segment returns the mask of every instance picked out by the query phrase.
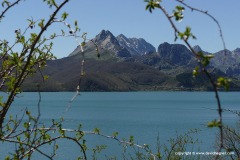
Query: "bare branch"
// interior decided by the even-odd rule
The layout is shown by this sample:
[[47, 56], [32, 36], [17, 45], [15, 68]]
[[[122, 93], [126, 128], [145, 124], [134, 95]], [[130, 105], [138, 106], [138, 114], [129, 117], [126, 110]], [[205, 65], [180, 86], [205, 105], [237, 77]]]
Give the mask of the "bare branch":
[[221, 38], [224, 49], [225, 50], [226, 50], [226, 46], [222, 30], [221, 26], [218, 20], [212, 15], [207, 11], [201, 10], [197, 8], [195, 8], [189, 5], [182, 0], [175, 0], [180, 3], [186, 7], [193, 11], [196, 11], [204, 14], [205, 15], [206, 15], [212, 19], [217, 25], [218, 29], [219, 29], [220, 37]]

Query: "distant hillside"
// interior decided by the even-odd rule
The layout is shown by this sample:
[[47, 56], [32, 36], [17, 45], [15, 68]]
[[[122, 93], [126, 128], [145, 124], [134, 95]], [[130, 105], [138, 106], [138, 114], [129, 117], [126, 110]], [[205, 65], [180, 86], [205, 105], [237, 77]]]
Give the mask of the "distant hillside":
[[[186, 46], [179, 44], [172, 44], [166, 43], [160, 44], [157, 50], [149, 43], [141, 38], [127, 38], [122, 34], [116, 37], [109, 31], [103, 30], [91, 41], [87, 42], [84, 49], [86, 59], [84, 69], [85, 67], [86, 74], [81, 83], [81, 91], [128, 91], [151, 90], [212, 90], [211, 86], [207, 78], [203, 75], [193, 78], [192, 73], [193, 68], [197, 65], [196, 59]], [[80, 53], [80, 47], [77, 47], [68, 57], [47, 62], [47, 66], [43, 73], [44, 75], [48, 75], [49, 79], [47, 81], [43, 82], [40, 74], [30, 78], [23, 84], [24, 88], [24, 91], [37, 91], [37, 84], [41, 84], [41, 91], [75, 91], [79, 81], [82, 57]], [[213, 58], [210, 63], [209, 70], [212, 74], [214, 78], [221, 76], [230, 76], [233, 80], [231, 86], [231, 90], [240, 90], [239, 74], [240, 72], [240, 48], [233, 51], [226, 50], [215, 53]], [[205, 54], [211, 54], [206, 51], [203, 51], [198, 45], [193, 48], [198, 52], [202, 52]], [[93, 42], [97, 44], [101, 56], [97, 59], [96, 47]]]
[[[87, 59], [85, 65], [86, 71], [86, 75], [83, 79], [81, 85], [81, 90], [86, 91], [126, 91], [149, 90], [155, 90], [156, 88], [169, 87], [165, 85], [169, 83], [172, 78], [162, 73], [156, 69], [146, 65], [137, 63], [127, 62], [119, 62], [112, 60], [104, 60], [104, 61], [92, 59]], [[32, 91], [37, 89], [37, 84], [41, 82], [41, 87], [42, 91], [75, 91], [78, 84], [79, 79], [80, 75], [80, 67], [81, 57], [78, 55], [65, 58], [59, 60], [49, 61], [48, 66], [42, 73], [46, 75], [49, 75], [50, 79], [43, 83], [41, 77], [38, 75], [32, 78], [28, 79], [24, 85], [25, 91]], [[176, 86], [175, 82], [168, 86]]]

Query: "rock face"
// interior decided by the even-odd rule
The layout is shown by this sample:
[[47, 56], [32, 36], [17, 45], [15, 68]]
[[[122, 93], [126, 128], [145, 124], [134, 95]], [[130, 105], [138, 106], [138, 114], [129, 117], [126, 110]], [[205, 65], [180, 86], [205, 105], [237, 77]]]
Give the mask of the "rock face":
[[118, 42], [118, 41], [113, 34], [109, 31], [102, 30], [102, 31], [92, 40], [100, 46], [105, 48], [106, 49], [110, 50], [119, 49], [121, 48]]
[[158, 49], [158, 53], [161, 60], [163, 61], [167, 61], [172, 64], [175, 65], [181, 66], [190, 64], [190, 63], [192, 60], [194, 58], [192, 53], [188, 50], [186, 46], [179, 44], [170, 44], [166, 42], [164, 43], [159, 45]]
[[[110, 31], [106, 30], [102, 30], [95, 38], [85, 44], [87, 45], [84, 46], [84, 50], [88, 52], [95, 51], [96, 47], [94, 44], [94, 43], [98, 45], [99, 49], [99, 50], [104, 51], [109, 51], [115, 53], [116, 56], [124, 58], [129, 57], [131, 57], [131, 55], [129, 51], [125, 48], [121, 46], [116, 38]], [[72, 56], [80, 53], [80, 48], [79, 46], [68, 56]]]
[[119, 57], [127, 58], [125, 57], [131, 57], [131, 55], [129, 51], [125, 48], [120, 45], [116, 37], [109, 31], [102, 30], [93, 40], [96, 44], [105, 50], [109, 50], [115, 52], [115, 54]]
[[[127, 60], [132, 62], [136, 62], [152, 66], [155, 68], [162, 70], [175, 69], [179, 67], [185, 68], [191, 68], [191, 69], [197, 65], [196, 59], [189, 49], [185, 46], [181, 44], [170, 44], [166, 42], [159, 45], [157, 51], [152, 45], [141, 38], [128, 38], [122, 34], [121, 34], [116, 37], [108, 30], [103, 30], [91, 41], [87, 42], [83, 49], [87, 52], [89, 56], [90, 55], [96, 56], [96, 47], [93, 42], [97, 44], [101, 53], [110, 52], [112, 56], [117, 57], [123, 60]], [[236, 49], [232, 51], [228, 50], [222, 50], [213, 54], [203, 50], [199, 45], [192, 47], [197, 52], [201, 52], [204, 54], [211, 54], [215, 56], [210, 62], [210, 67], [215, 68], [227, 74], [227, 75], [240, 78], [240, 48], [236, 48]], [[80, 53], [80, 47], [77, 47], [69, 56], [76, 55]]]
[[235, 76], [239, 77], [240, 71], [240, 49], [238, 48], [233, 51], [227, 50], [222, 50], [214, 54], [214, 58], [212, 59], [211, 63], [213, 67], [218, 69], [230, 76]]
[[[166, 42], [159, 45], [157, 50], [150, 44], [143, 39], [132, 38], [128, 38], [123, 35], [122, 34], [116, 37], [109, 31], [103, 29], [96, 37], [88, 42], [83, 46], [86, 60], [84, 67], [86, 70], [86, 77], [83, 78], [81, 89], [87, 91], [128, 91], [151, 90], [213, 90], [206, 75], [203, 74], [193, 78], [192, 71], [198, 64], [195, 57], [187, 47], [181, 44], [170, 44]], [[50, 79], [43, 85], [43, 91], [76, 91], [76, 85], [79, 84], [79, 76], [81, 72], [81, 62], [83, 59], [80, 46], [78, 46], [68, 57], [47, 62], [47, 67], [43, 72], [44, 75], [49, 75]], [[231, 76], [234, 80], [230, 86], [234, 90], [240, 90], [240, 48], [238, 48], [233, 51], [225, 50], [215, 53], [207, 69], [208, 69], [215, 80], [218, 77], [227, 77]], [[24, 84], [24, 91], [36, 91], [36, 87], [35, 84], [42, 82], [42, 76], [40, 74], [28, 79]], [[199, 45], [192, 48], [197, 52], [202, 52], [205, 54], [210, 54], [207, 52], [202, 50]], [[98, 60], [96, 53], [96, 47], [96, 43], [101, 57]]]
[[121, 46], [127, 49], [131, 54], [132, 55], [137, 55], [137, 56], [151, 53], [156, 52], [156, 50], [154, 46], [153, 46], [149, 43], [144, 40], [145, 39], [139, 38], [140, 39], [136, 38], [128, 38], [126, 37], [122, 34], [120, 34], [120, 35], [116, 37], [120, 45]]
[[203, 51], [199, 45], [197, 45], [193, 47], [194, 51], [198, 53], [198, 52], [202, 52]]
[[[102, 30], [92, 41], [98, 45], [100, 47], [105, 50], [111, 51], [115, 53], [118, 57], [131, 57], [132, 55], [139, 56], [151, 53], [156, 52], [156, 49], [152, 45], [141, 38], [128, 38], [121, 34], [119, 36], [115, 37], [110, 31], [106, 30]], [[90, 48], [94, 48], [94, 46], [92, 42], [90, 41], [88, 42], [87, 42], [84, 48], [86, 50], [93, 50]], [[80, 47], [78, 47], [68, 56], [72, 56], [77, 54], [80, 53]]]
[[230, 66], [234, 63], [235, 63], [235, 59], [233, 58], [232, 53], [230, 50], [223, 50], [221, 51], [220, 51], [214, 54], [214, 59], [213, 57], [212, 62], [213, 66], [219, 68], [225, 66], [225, 67]]
[[182, 68], [188, 69], [194, 67], [192, 66], [196, 66], [196, 63], [195, 58], [188, 48], [183, 45], [179, 44], [170, 44], [166, 42], [159, 45], [157, 52], [150, 54], [143, 55], [139, 57], [136, 58], [136, 62], [137, 62], [152, 66], [160, 70], [171, 70], [171, 72], [175, 70], [177, 71], [175, 72], [179, 72], [178, 68], [184, 69]]
[[202, 49], [199, 45], [197, 45], [193, 47], [193, 48], [196, 53], [201, 52], [206, 55], [207, 54], [212, 54], [203, 50]]
[[240, 48], [237, 48], [231, 52], [233, 52], [233, 56], [239, 63], [240, 61]]

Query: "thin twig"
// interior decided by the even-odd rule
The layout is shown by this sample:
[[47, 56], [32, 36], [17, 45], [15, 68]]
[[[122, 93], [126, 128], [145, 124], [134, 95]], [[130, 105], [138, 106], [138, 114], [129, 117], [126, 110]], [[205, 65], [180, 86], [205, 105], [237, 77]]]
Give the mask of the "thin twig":
[[12, 91], [11, 92], [6, 103], [5, 104], [4, 108], [0, 111], [0, 127], [1, 129], [5, 118], [5, 116], [8, 111], [10, 106], [14, 99], [14, 97], [17, 93], [16, 92], [17, 88], [20, 86], [23, 81], [24, 75], [26, 74], [27, 68], [28, 68], [31, 61], [32, 56], [34, 53], [35, 48], [38, 42], [42, 36], [43, 34], [52, 23], [52, 22], [57, 14], [61, 9], [69, 0], [66, 0], [59, 5], [59, 6], [53, 13], [50, 17], [46, 24], [44, 25], [34, 41], [33, 42], [30, 48], [29, 55], [20, 75], [19, 76], [16, 83], [15, 84]]
[[226, 50], [226, 46], [222, 30], [221, 26], [219, 22], [213, 15], [209, 14], [209, 13], [208, 11], [204, 11], [197, 8], [195, 8], [189, 5], [182, 0], [175, 0], [178, 2], [182, 4], [186, 7], [192, 10], [192, 11], [196, 11], [204, 14], [211, 18], [217, 25], [217, 26], [219, 30], [220, 36], [222, 42], [223, 48], [224, 46], [224, 51]]
[[21, 0], [18, 0], [16, 1], [10, 5], [3, 11], [2, 12], [0, 16], [0, 22], [4, 16], [6, 12], [14, 6], [18, 4]]
[[[219, 117], [220, 127], [219, 125], [220, 135], [220, 146], [218, 151], [220, 152], [223, 147], [223, 134], [222, 123], [223, 125], [222, 118], [222, 109], [220, 100], [218, 92], [217, 87], [210, 74], [200, 62], [199, 64], [201, 67], [203, 72], [205, 73], [209, 80], [214, 90], [216, 100], [217, 100], [218, 111]], [[165, 9], [164, 7], [159, 4], [157, 7], [160, 9], [167, 18], [173, 28], [175, 32], [175, 33], [179, 34], [181, 33], [176, 26], [173, 21], [172, 18]], [[188, 41], [188, 39], [187, 38], [183, 38], [183, 40], [188, 47], [191, 51], [196, 57], [196, 58], [200, 60], [199, 57], [199, 56], [195, 51]], [[215, 21], [219, 26], [221, 28], [218, 22], [219, 21]], [[223, 39], [224, 48], [225, 46], [224, 40]], [[184, 2], [182, 1], [178, 1], [182, 3]], [[221, 30], [220, 29], [220, 33], [222, 34]], [[221, 35], [221, 39], [222, 38], [224, 37]], [[209, 13], [208, 15], [211, 17], [211, 16]], [[215, 158], [217, 159], [219, 155]], [[207, 13], [203, 12], [201, 13], [205, 13], [205, 14]], [[215, 19], [214, 16], [213, 18]]]

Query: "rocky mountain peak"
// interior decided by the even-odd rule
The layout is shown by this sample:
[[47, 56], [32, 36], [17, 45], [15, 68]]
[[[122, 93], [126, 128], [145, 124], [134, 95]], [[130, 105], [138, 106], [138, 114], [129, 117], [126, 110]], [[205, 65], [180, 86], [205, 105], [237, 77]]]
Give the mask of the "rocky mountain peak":
[[236, 48], [236, 49], [232, 51], [232, 55], [233, 54], [232, 56], [237, 60], [235, 61], [240, 62], [240, 48]]
[[[116, 55], [124, 55], [124, 57], [131, 57], [132, 55], [139, 56], [147, 54], [156, 52], [156, 50], [154, 46], [147, 42], [142, 38], [127, 38], [125, 35], [121, 34], [116, 37], [108, 30], [102, 30], [93, 40], [99, 47], [100, 45], [102, 49], [107, 50], [111, 50], [111, 51], [116, 53]], [[91, 41], [87, 42], [85, 46], [85, 50], [91, 51], [89, 50], [93, 50], [95, 49], [91, 49], [95, 47]], [[69, 55], [71, 56], [77, 54], [80, 52], [79, 47], [78, 47]]]
[[144, 40], [145, 39], [139, 38], [128, 38], [122, 34], [121, 33], [118, 37], [117, 35], [117, 39], [120, 45], [121, 46], [127, 49], [131, 54], [132, 55], [136, 55], [138, 56], [151, 53], [156, 52], [156, 50], [154, 46], [153, 46], [149, 43]]
[[193, 47], [193, 48], [196, 53], [201, 52], [206, 55], [208, 54], [212, 54], [203, 50], [202, 49], [199, 45], [197, 45]]
[[231, 51], [227, 49], [223, 50], [222, 50], [218, 52], [217, 51], [214, 55], [216, 56], [214, 57], [223, 56], [230, 56], [231, 58], [232, 54], [232, 51]]
[[203, 52], [203, 51], [199, 45], [197, 45], [193, 47], [193, 50], [198, 53], [199, 52]]
[[231, 52], [233, 52], [233, 54], [237, 54], [240, 55], [240, 48], [237, 48]]
[[166, 42], [160, 44], [158, 48], [158, 53], [160, 58], [164, 61], [166, 61], [172, 64], [172, 65], [176, 65], [180, 66], [189, 64], [192, 60], [193, 59], [193, 55], [189, 49], [184, 45], [180, 44], [170, 44]]
[[119, 35], [115, 38], [120, 39], [128, 40], [128, 39], [125, 35], [121, 34]]
[[99, 42], [100, 43], [106, 40], [107, 38], [110, 42], [111, 41], [114, 43], [118, 43], [115, 41], [117, 41], [115, 37], [110, 31], [106, 30], [102, 30], [94, 39], [95, 42]]

